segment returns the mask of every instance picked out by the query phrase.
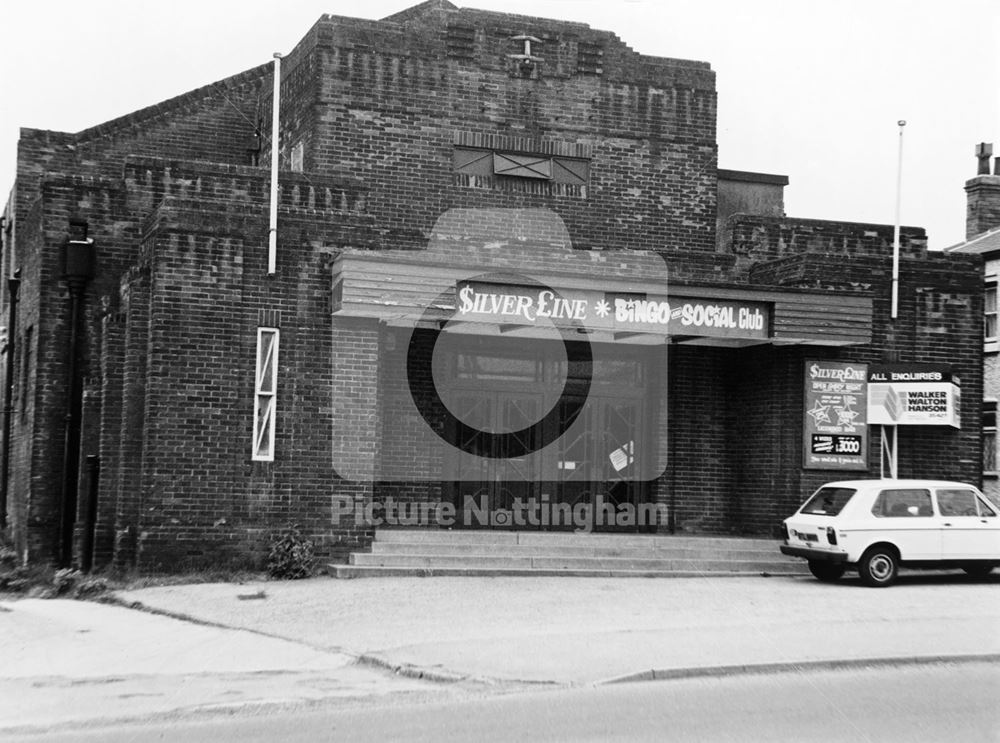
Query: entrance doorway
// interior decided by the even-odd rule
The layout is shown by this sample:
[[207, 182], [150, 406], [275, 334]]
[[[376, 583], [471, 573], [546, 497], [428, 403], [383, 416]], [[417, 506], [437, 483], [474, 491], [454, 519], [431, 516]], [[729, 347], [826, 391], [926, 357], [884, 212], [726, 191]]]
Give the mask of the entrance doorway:
[[[520, 343], [515, 354], [508, 345], [479, 341], [475, 349], [464, 347], [445, 354], [435, 369], [436, 379], [447, 379], [440, 394], [451, 412], [468, 427], [447, 432], [455, 442], [445, 459], [443, 476], [458, 514], [456, 523], [464, 528], [566, 530], [582, 528], [578, 518], [581, 508], [604, 508], [606, 514], [626, 505], [636, 510], [649, 499], [651, 487], [639, 477], [651, 447], [650, 435], [659, 407], [648, 405], [648, 348], [616, 349], [614, 355], [595, 353], [589, 394], [573, 394], [583, 388], [574, 376], [580, 372], [549, 344]], [[604, 518], [593, 523], [594, 530], [609, 531], [653, 530], [655, 525]], [[470, 446], [473, 442], [456, 440], [462, 436], [482, 436], [489, 444]], [[541, 426], [535, 425], [555, 406], [556, 412]], [[487, 449], [485, 456], [471, 456], [463, 451]], [[518, 521], [517, 505], [529, 506]], [[502, 450], [506, 442], [521, 455]], [[497, 433], [513, 433], [509, 438], [488, 435]], [[540, 438], [552, 442], [539, 448]]]

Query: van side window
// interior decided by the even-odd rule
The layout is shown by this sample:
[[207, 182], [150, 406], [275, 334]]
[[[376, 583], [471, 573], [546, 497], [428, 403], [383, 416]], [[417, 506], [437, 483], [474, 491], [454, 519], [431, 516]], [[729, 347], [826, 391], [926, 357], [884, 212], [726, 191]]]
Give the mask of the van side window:
[[988, 504], [982, 499], [978, 499], [978, 504], [981, 517], [995, 517], [997, 516], [995, 508]]
[[922, 489], [893, 489], [881, 491], [872, 508], [872, 515], [881, 518], [900, 518], [929, 517], [933, 515], [930, 492]]
[[978, 502], [979, 500], [974, 491], [966, 489], [942, 489], [937, 491], [937, 499], [940, 516], [979, 516]]

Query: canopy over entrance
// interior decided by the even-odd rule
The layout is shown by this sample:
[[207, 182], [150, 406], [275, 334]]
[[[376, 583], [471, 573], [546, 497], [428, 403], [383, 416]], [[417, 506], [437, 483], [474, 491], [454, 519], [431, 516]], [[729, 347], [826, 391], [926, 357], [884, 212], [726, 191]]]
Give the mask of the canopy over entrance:
[[659, 276], [638, 276], [633, 279], [603, 274], [599, 265], [587, 260], [579, 272], [545, 271], [526, 274], [475, 260], [482, 256], [466, 255], [465, 265], [443, 262], [438, 255], [400, 251], [391, 255], [360, 250], [344, 250], [333, 264], [332, 310], [335, 315], [376, 318], [391, 325], [432, 327], [450, 332], [492, 336], [545, 337], [555, 329], [573, 328], [592, 342], [643, 344], [674, 343], [734, 347], [764, 344], [840, 346], [871, 342], [872, 299], [852, 293], [811, 291], [770, 287], [672, 284], [662, 263]]
[[872, 298], [854, 293], [807, 291], [774, 287], [718, 284], [696, 285], [672, 282], [661, 254], [645, 250], [576, 250], [560, 217], [549, 209], [452, 209], [439, 216], [425, 250], [344, 250], [334, 259], [332, 309], [334, 315], [376, 318], [388, 324], [484, 335], [551, 336], [553, 330], [583, 334], [592, 343], [662, 344], [668, 342], [738, 347], [771, 343], [839, 346], [871, 342]]

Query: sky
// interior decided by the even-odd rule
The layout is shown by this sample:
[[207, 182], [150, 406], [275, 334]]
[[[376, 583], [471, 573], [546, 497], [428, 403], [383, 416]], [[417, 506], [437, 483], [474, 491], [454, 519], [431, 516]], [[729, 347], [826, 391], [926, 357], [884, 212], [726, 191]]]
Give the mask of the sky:
[[[895, 223], [901, 119], [907, 121], [902, 139], [901, 223], [927, 228], [930, 248], [939, 250], [965, 239], [965, 181], [976, 175], [975, 144], [992, 141], [1000, 154], [1000, 1], [987, 0], [454, 0], [455, 5], [580, 22], [613, 32], [639, 53], [709, 62], [717, 75], [719, 167], [788, 175], [785, 208], [791, 217], [891, 224]], [[13, 185], [19, 127], [76, 132], [272, 60], [273, 52], [288, 53], [323, 13], [378, 19], [416, 4], [416, 0], [271, 0], [174, 0], [168, 3], [137, 0], [39, 0], [8, 4], [4, 14], [4, 40], [0, 50], [0, 191], [6, 197]]]

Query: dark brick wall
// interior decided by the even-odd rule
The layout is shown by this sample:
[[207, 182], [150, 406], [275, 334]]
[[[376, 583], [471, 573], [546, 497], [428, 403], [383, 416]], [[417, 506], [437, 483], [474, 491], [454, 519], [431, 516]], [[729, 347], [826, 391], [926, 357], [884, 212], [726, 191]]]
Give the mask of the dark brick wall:
[[[10, 206], [15, 244], [19, 244], [17, 233], [35, 200], [39, 198], [42, 181], [48, 178], [65, 178], [68, 174], [119, 179], [124, 162], [129, 156], [144, 155], [219, 163], [248, 164], [251, 160], [250, 150], [261, 146], [257, 136], [261, 114], [259, 107], [271, 78], [269, 66], [264, 65], [75, 134], [22, 128], [18, 142], [17, 177]], [[15, 248], [15, 262], [28, 258]], [[102, 205], [102, 200], [88, 201], [88, 206]]]
[[807, 349], [749, 348], [731, 351], [728, 371], [731, 384], [727, 420], [728, 443], [734, 462], [734, 486], [727, 496], [726, 527], [745, 533], [766, 534], [798, 505], [802, 486], [802, 438], [804, 359], [827, 356], [827, 349]]
[[677, 531], [717, 531], [727, 524], [727, 498], [733, 487], [734, 472], [729, 451], [729, 437], [727, 429], [729, 402], [727, 360], [730, 354], [728, 350], [675, 346], [668, 350], [669, 407], [667, 424], [669, 435], [667, 502]]
[[[104, 387], [112, 397], [121, 388], [123, 421], [105, 420], [105, 447], [112, 459], [101, 482], [107, 497], [116, 501], [117, 562], [156, 569], [223, 563], [260, 564], [270, 535], [296, 524], [316, 540], [321, 557], [341, 556], [350, 545], [350, 527], [334, 533], [331, 523], [331, 497], [334, 492], [370, 492], [371, 485], [338, 487], [330, 451], [333, 390], [353, 388], [372, 362], [354, 354], [355, 336], [338, 345], [329, 321], [329, 261], [334, 245], [364, 237], [369, 220], [353, 211], [358, 196], [322, 177], [300, 182], [289, 176], [283, 196], [282, 223], [277, 275], [266, 276], [266, 212], [252, 202], [266, 182], [260, 171], [230, 170], [214, 180], [212, 168], [199, 171], [196, 187], [189, 178], [194, 164], [145, 162], [127, 182], [129, 204], [159, 204], [146, 220], [136, 266], [124, 276], [119, 315], [125, 318], [123, 365], [119, 373], [110, 347]], [[274, 463], [250, 461], [256, 334], [260, 325], [280, 328], [277, 452]], [[104, 318], [107, 345], [115, 344], [114, 318]], [[112, 443], [118, 431], [128, 431], [116, 453]], [[228, 199], [219, 197], [223, 178], [232, 190]], [[337, 376], [335, 362], [344, 364], [344, 374]]]
[[102, 436], [102, 450], [117, 446], [117, 478], [112, 479], [112, 469], [102, 482], [101, 497], [108, 493], [115, 506], [114, 562], [117, 567], [126, 568], [134, 565], [137, 557], [140, 533], [140, 522], [144, 493], [142, 487], [143, 457], [146, 446], [146, 412], [145, 385], [149, 352], [150, 292], [149, 268], [136, 266], [124, 277], [121, 305], [125, 318], [123, 363], [120, 368], [122, 381], [108, 380], [106, 386], [120, 384], [122, 391], [119, 424], [112, 423]]
[[47, 173], [73, 170], [113, 176], [118, 175], [126, 156], [142, 155], [235, 164], [250, 164], [250, 150], [258, 145], [255, 140], [261, 115], [258, 105], [266, 91], [269, 97], [270, 65], [262, 66], [74, 134], [22, 128], [19, 143], [18, 189], [29, 188]]
[[[663, 490], [674, 495], [671, 505], [677, 530], [744, 533], [772, 535], [777, 524], [794, 510], [811, 490], [830, 480], [880, 476], [879, 426], [869, 426], [869, 466], [867, 472], [802, 470], [803, 392], [806, 360], [821, 358], [875, 364], [886, 361], [886, 347], [882, 346], [835, 349], [818, 347], [723, 349], [671, 346], [669, 434], [671, 463]], [[982, 371], [969, 349], [975, 347], [981, 331], [976, 310], [982, 297], [972, 285], [963, 292], [944, 292], [905, 284], [902, 293], [912, 292], [912, 298], [904, 301], [901, 317], [913, 312], [920, 318], [907, 338], [899, 340], [899, 361], [950, 364], [962, 380], [962, 427], [899, 427], [899, 477], [955, 479], [976, 484], [982, 480], [978, 455]], [[965, 270], [959, 281], [969, 281], [976, 271]], [[888, 313], [888, 301], [876, 311]]]
[[[97, 277], [87, 285], [81, 298], [76, 361], [80, 380], [93, 380], [85, 386], [95, 395], [94, 386], [100, 386], [100, 335], [96, 332], [103, 310], [100, 297], [117, 289], [118, 276], [135, 252], [131, 245], [138, 230], [122, 221], [123, 198], [115, 184], [96, 177], [76, 176], [49, 177], [38, 184], [38, 196], [31, 210], [22, 216], [14, 255], [22, 273], [21, 303], [18, 316], [17, 407], [12, 434], [14, 450], [13, 471], [20, 473], [12, 480], [13, 489], [24, 488], [23, 499], [27, 509], [19, 523], [27, 527], [34, 550], [50, 555], [58, 538], [66, 428], [71, 299], [67, 284], [62, 280], [60, 256], [71, 218], [84, 218], [90, 226], [90, 234], [100, 245]], [[101, 414], [100, 399], [93, 399], [85, 408], [82, 458], [93, 453], [91, 432]]]
[[[66, 379], [69, 330], [69, 294], [59, 272], [59, 253], [71, 218], [85, 218], [98, 247], [98, 274], [83, 296], [78, 363], [81, 379], [100, 380], [101, 298], [116, 297], [119, 278], [136, 257], [142, 217], [126, 204], [121, 172], [127, 156], [144, 153], [237, 163], [246, 162], [249, 141], [264, 70], [254, 70], [77, 134], [22, 129], [18, 147], [18, 177], [7, 212], [11, 225], [12, 244], [6, 246], [4, 263], [22, 272], [22, 300], [15, 337], [28, 339], [18, 363], [19, 396], [12, 439], [12, 500], [16, 503], [13, 530], [22, 549], [30, 543], [31, 554], [53, 556], [58, 534], [66, 407]], [[83, 457], [92, 452], [89, 433], [96, 417], [115, 414], [94, 401], [86, 407]], [[109, 526], [106, 518], [102, 527], [106, 545]]]
[[[545, 19], [518, 18], [514, 32], [511, 16], [462, 10], [395, 24], [331, 17], [321, 19], [283, 66], [283, 127], [289, 145], [303, 141], [307, 171], [350, 172], [372, 186], [372, 210], [384, 216], [382, 225], [387, 243], [425, 242], [437, 214], [455, 206], [550, 206], [564, 218], [576, 245], [626, 248], [713, 250], [715, 210], [715, 76], [706, 64], [650, 58], [635, 54], [611, 34]], [[587, 196], [553, 190], [547, 185], [492, 178], [474, 182], [453, 172], [452, 155], [457, 136], [510, 136], [522, 142], [515, 149], [536, 153], [553, 143], [585, 145], [593, 149]], [[535, 80], [512, 75], [506, 55], [519, 50], [506, 37], [523, 31], [544, 39], [538, 53], [546, 58]], [[475, 46], [469, 58], [448, 56], [447, 24], [477, 28]], [[601, 75], [575, 75], [577, 49], [581, 43], [593, 43], [604, 50]]]
[[[981, 432], [980, 421], [983, 378], [982, 363], [982, 320], [981, 259], [977, 256], [946, 254], [921, 249], [921, 231], [905, 230], [900, 268], [898, 319], [891, 320], [891, 227], [834, 223], [819, 223], [822, 238], [815, 243], [816, 222], [786, 219], [781, 225], [769, 220], [745, 218], [737, 231], [754, 235], [754, 251], [765, 260], [750, 270], [751, 283], [822, 289], [852, 289], [870, 293], [873, 298], [873, 338], [870, 346], [834, 350], [804, 349], [804, 357], [827, 358], [868, 363], [903, 362], [949, 364], [962, 380], [962, 430], [945, 427], [898, 427], [899, 476], [953, 479], [979, 484], [982, 477], [979, 457]], [[842, 472], [803, 471], [801, 497], [825, 481], [853, 476]], [[879, 426], [870, 427], [869, 476], [880, 476]], [[767, 513], [769, 493], [759, 490], [754, 505], [755, 520]], [[801, 384], [788, 387], [796, 406], [801, 407]], [[800, 430], [802, 414], [791, 411], [786, 421]], [[843, 237], [839, 243], [830, 240], [839, 224]], [[783, 256], [767, 262], [767, 255]], [[793, 246], [798, 246], [799, 253], [791, 255]], [[790, 400], [787, 394], [775, 399]]]
[[114, 555], [118, 490], [122, 469], [121, 455], [124, 366], [125, 358], [126, 315], [119, 311], [112, 311], [102, 316], [100, 332], [101, 345], [99, 378], [101, 386], [100, 394], [102, 399], [100, 430], [97, 438], [98, 454], [100, 458], [101, 474], [97, 495], [98, 503], [94, 542], [94, 562], [98, 565], [106, 565], [112, 562]]
[[40, 519], [34, 494], [33, 452], [35, 440], [33, 420], [36, 408], [40, 303], [39, 293], [43, 239], [41, 234], [42, 216], [42, 202], [38, 199], [27, 213], [22, 212], [22, 223], [17, 245], [23, 256], [17, 325], [10, 331], [16, 342], [13, 372], [13, 415], [11, 428], [10, 465], [11, 474], [8, 485], [8, 508], [11, 530], [18, 553], [46, 554], [42, 551], [51, 544], [34, 527]]
[[[758, 283], [765, 283], [764, 277], [755, 275], [761, 269], [759, 264], [784, 258], [797, 258], [806, 254], [823, 256], [825, 260], [840, 261], [840, 266], [857, 257], [882, 257], [891, 262], [894, 226], [862, 223], [748, 215], [734, 215], [725, 221], [720, 241], [725, 252], [734, 254], [740, 271], [749, 271], [752, 279]], [[926, 254], [927, 237], [923, 228], [903, 227], [900, 234], [901, 257], [919, 257]]]

